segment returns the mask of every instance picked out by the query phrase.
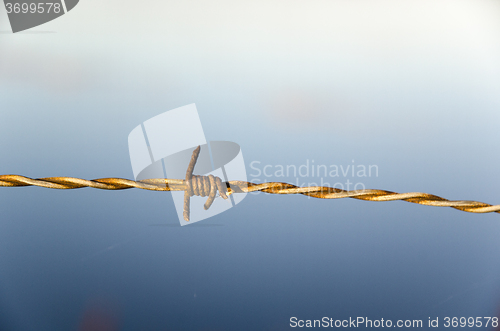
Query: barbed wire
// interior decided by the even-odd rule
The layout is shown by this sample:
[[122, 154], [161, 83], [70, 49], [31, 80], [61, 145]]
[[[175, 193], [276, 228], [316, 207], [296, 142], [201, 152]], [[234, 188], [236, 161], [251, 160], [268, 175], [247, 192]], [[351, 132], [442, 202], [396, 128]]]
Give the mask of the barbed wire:
[[184, 219], [189, 222], [189, 211], [190, 197], [194, 195], [208, 197], [204, 207], [208, 209], [214, 200], [217, 192], [226, 200], [230, 194], [241, 193], [248, 193], [258, 191], [273, 194], [300, 194], [315, 198], [328, 199], [352, 198], [367, 201], [391, 201], [400, 200], [423, 205], [443, 207], [451, 207], [461, 211], [473, 213], [500, 213], [500, 205], [492, 205], [476, 201], [460, 200], [448, 200], [435, 195], [419, 192], [399, 193], [383, 190], [372, 189], [356, 190], [349, 191], [337, 188], [321, 186], [298, 187], [292, 184], [280, 182], [270, 182], [258, 184], [242, 181], [234, 181], [222, 182], [220, 178], [211, 175], [207, 176], [197, 176], [192, 174], [201, 148], [197, 147], [193, 153], [187, 170], [185, 179], [167, 179], [163, 178], [134, 181], [120, 178], [103, 178], [91, 180], [69, 177], [53, 177], [33, 179], [28, 177], [16, 175], [0, 175], [0, 187], [16, 187], [35, 186], [54, 189], [75, 189], [87, 187], [106, 190], [121, 190], [135, 188], [156, 191], [184, 191]]
[[[330, 199], [351, 198], [368, 201], [392, 201], [399, 200], [431, 206], [452, 207], [462, 211], [477, 213], [486, 213], [495, 212], [500, 213], [500, 205], [492, 205], [482, 202], [459, 200], [448, 200], [435, 195], [419, 192], [399, 193], [383, 190], [375, 190], [371, 189], [346, 191], [338, 188], [320, 186], [300, 187], [291, 184], [280, 182], [272, 182], [257, 184], [244, 181], [230, 181], [221, 183], [227, 187], [227, 195], [238, 193], [248, 193], [258, 191], [273, 194], [299, 194], [322, 199]], [[90, 180], [68, 177], [55, 177], [34, 179], [17, 175], [0, 175], [0, 187], [11, 187], [34, 186], [56, 189], [75, 189], [87, 187], [106, 190], [121, 190], [135, 188], [157, 191], [186, 191], [185, 179], [149, 179], [137, 181], [119, 178], [105, 178]]]

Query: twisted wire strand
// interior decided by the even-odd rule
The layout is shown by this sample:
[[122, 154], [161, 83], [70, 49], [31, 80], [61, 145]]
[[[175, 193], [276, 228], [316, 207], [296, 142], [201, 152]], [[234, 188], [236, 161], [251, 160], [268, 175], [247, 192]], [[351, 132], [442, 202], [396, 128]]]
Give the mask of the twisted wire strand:
[[341, 189], [321, 186], [299, 187], [292, 184], [277, 182], [272, 182], [259, 184], [255, 184], [242, 181], [230, 181], [229, 184], [235, 193], [260, 191], [273, 194], [301, 194], [315, 198], [330, 199], [351, 198], [368, 201], [391, 201], [400, 200], [425, 205], [443, 207], [451, 207], [462, 211], [474, 213], [488, 213], [493, 212], [500, 213], [500, 205], [492, 205], [485, 203], [475, 201], [463, 200], [448, 200], [438, 196], [426, 193], [419, 192], [397, 193], [391, 191], [371, 189], [346, 191]]
[[86, 187], [108, 190], [120, 190], [134, 188], [157, 191], [182, 191], [186, 189], [185, 180], [169, 179], [149, 179], [137, 181], [119, 178], [104, 178], [92, 180], [88, 180], [70, 177], [53, 177], [34, 179], [28, 177], [16, 175], [0, 175], [0, 187], [9, 187], [36, 186], [54, 189], [76, 189]]
[[[257, 184], [243, 181], [220, 182], [226, 190], [226, 195], [237, 193], [247, 193], [259, 191], [272, 194], [299, 194], [322, 199], [330, 199], [351, 198], [368, 201], [390, 201], [401, 200], [424, 205], [444, 207], [451, 207], [461, 211], [475, 213], [489, 213], [493, 212], [500, 213], [500, 205], [492, 205], [476, 201], [456, 200], [448, 200], [432, 194], [418, 192], [398, 193], [389, 191], [368, 189], [364, 190], [354, 190], [348, 191], [336, 188], [320, 186], [300, 187], [291, 184], [279, 182], [272, 182]], [[0, 187], [36, 186], [55, 189], [74, 189], [86, 187], [109, 190], [119, 190], [135, 188], [156, 191], [188, 191], [190, 185], [187, 180], [177, 179], [151, 179], [136, 181], [119, 178], [105, 178], [90, 180], [68, 177], [54, 177], [34, 179], [17, 175], [0, 175]], [[213, 184], [209, 190], [197, 191], [200, 196], [215, 196], [217, 184]], [[219, 188], [219, 192], [225, 191]]]

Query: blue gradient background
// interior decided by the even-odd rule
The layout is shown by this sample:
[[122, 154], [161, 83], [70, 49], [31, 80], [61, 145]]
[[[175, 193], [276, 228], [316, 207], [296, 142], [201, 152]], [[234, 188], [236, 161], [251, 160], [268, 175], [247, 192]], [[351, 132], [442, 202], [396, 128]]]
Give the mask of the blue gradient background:
[[[228, 140], [240, 143], [247, 166], [253, 161], [273, 165], [302, 164], [311, 159], [317, 164], [378, 164], [379, 176], [362, 179], [367, 188], [428, 192], [448, 198], [499, 203], [500, 41], [500, 1], [256, 1], [252, 2], [152, 1], [147, 2], [82, 0], [68, 15], [23, 33], [10, 34], [5, 10], [0, 8], [0, 173], [33, 177], [70, 176], [85, 178], [132, 177], [126, 137], [136, 125], [162, 112], [195, 102], [208, 140]], [[480, 215], [401, 202], [367, 202], [348, 199], [329, 201], [298, 196], [250, 195], [235, 208], [201, 223], [180, 228], [169, 194], [132, 190], [113, 192], [88, 189], [62, 191], [39, 188], [0, 188], [0, 330], [87, 330], [93, 322], [95, 330], [288, 330], [290, 316], [302, 319], [365, 317], [373, 319], [423, 319], [450, 316], [497, 316], [500, 309], [500, 215]], [[297, 180], [271, 177], [260, 180]], [[311, 177], [299, 181], [319, 181]]]

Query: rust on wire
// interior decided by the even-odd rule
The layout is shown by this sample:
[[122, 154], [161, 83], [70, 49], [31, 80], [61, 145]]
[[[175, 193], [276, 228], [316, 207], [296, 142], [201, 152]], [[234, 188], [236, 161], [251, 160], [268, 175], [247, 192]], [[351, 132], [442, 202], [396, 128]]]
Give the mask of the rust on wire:
[[230, 194], [239, 193], [246, 193], [258, 191], [273, 194], [299, 194], [322, 199], [330, 199], [351, 198], [368, 201], [390, 201], [401, 200], [424, 205], [444, 207], [451, 207], [461, 211], [475, 213], [489, 213], [493, 212], [500, 213], [500, 205], [492, 205], [480, 202], [461, 200], [448, 200], [432, 194], [418, 192], [398, 193], [382, 190], [365, 189], [348, 191], [336, 188], [320, 186], [300, 187], [291, 184], [279, 182], [272, 182], [257, 184], [244, 181], [234, 181], [224, 182], [218, 177], [212, 175], [206, 176], [193, 175], [194, 168], [200, 152], [200, 145], [194, 150], [187, 169], [185, 179], [149, 179], [136, 181], [119, 178], [104, 178], [92, 180], [87, 180], [70, 177], [54, 177], [34, 179], [17, 175], [0, 175], [0, 187], [12, 187], [35, 186], [56, 189], [76, 189], [86, 187], [108, 190], [119, 190], [135, 188], [157, 191], [184, 191], [184, 210], [183, 215], [185, 220], [189, 222], [190, 208], [190, 198], [194, 195], [208, 198], [204, 206], [206, 210], [212, 205], [217, 193], [226, 200]]

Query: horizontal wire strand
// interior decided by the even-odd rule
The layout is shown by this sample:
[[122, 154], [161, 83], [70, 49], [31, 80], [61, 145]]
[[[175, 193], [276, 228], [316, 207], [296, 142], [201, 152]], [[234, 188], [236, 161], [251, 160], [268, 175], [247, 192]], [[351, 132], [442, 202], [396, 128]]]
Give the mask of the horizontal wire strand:
[[[279, 182], [272, 182], [257, 184], [244, 181], [222, 182], [222, 186], [227, 188], [227, 195], [235, 193], [247, 193], [259, 191], [272, 194], [301, 194], [315, 198], [326, 199], [352, 198], [367, 201], [391, 201], [400, 200], [424, 205], [444, 207], [451, 207], [461, 211], [475, 213], [489, 213], [493, 212], [500, 213], [500, 205], [492, 205], [476, 201], [456, 200], [448, 200], [432, 194], [418, 192], [398, 193], [389, 191], [368, 189], [364, 190], [354, 190], [348, 191], [336, 188], [320, 186], [300, 187], [291, 184]], [[188, 187], [184, 179], [149, 179], [137, 181], [119, 178], [105, 178], [90, 180], [68, 177], [54, 177], [34, 179], [17, 175], [0, 175], [0, 187], [13, 187], [36, 186], [54, 189], [75, 189], [87, 187], [108, 190], [121, 190], [135, 188], [156, 191], [185, 191]]]

